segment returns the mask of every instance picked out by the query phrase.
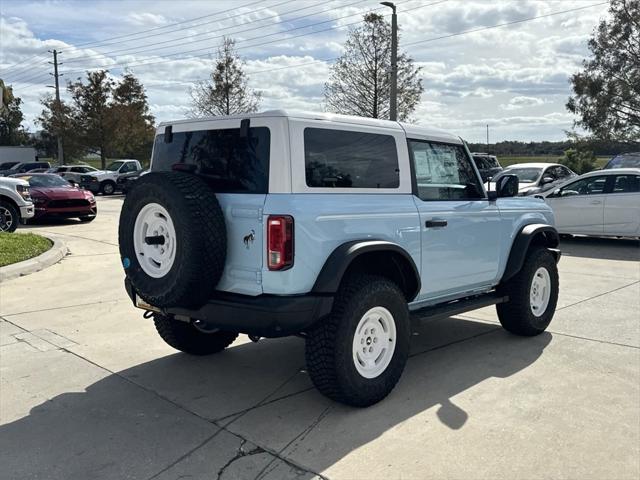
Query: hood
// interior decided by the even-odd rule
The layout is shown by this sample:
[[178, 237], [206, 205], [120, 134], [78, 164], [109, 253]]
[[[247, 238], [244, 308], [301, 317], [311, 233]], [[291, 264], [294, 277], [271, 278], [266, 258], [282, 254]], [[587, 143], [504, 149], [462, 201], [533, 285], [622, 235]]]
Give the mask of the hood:
[[19, 185], [28, 186], [28, 182], [22, 179], [16, 178], [1, 178], [0, 181], [0, 185], [7, 186], [15, 186]]
[[31, 196], [35, 198], [43, 197], [51, 200], [74, 199], [87, 199], [85, 190], [81, 190], [71, 187], [30, 187]]

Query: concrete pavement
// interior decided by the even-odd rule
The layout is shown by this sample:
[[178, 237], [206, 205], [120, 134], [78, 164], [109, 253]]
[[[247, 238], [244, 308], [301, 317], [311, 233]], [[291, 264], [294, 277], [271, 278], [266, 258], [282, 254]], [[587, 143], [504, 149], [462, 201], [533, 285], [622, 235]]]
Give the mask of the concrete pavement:
[[414, 322], [411, 357], [403, 377], [388, 399], [366, 410], [356, 410], [328, 401], [314, 390], [304, 370], [304, 341], [295, 337], [251, 343], [244, 335], [224, 353], [202, 359], [177, 353], [161, 341], [149, 320], [144, 320], [125, 295], [117, 245], [117, 220], [122, 201], [117, 197], [99, 197], [99, 216], [91, 225], [67, 222], [30, 228], [65, 239], [71, 253], [59, 263], [40, 272], [0, 285], [0, 469], [3, 478], [118, 479], [302, 478], [361, 479], [416, 478], [551, 478], [637, 479], [640, 475], [640, 247], [638, 242], [592, 239], [568, 240], [562, 246], [560, 307], [548, 333], [528, 339], [508, 335], [500, 328], [493, 308], [482, 309], [451, 319]]

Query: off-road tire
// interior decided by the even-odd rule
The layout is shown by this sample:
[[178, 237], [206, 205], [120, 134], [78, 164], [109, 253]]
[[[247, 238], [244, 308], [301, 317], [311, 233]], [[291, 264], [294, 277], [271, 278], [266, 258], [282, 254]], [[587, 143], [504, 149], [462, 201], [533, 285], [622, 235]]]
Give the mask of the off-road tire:
[[[497, 312], [501, 325], [508, 331], [514, 334], [524, 336], [533, 336], [541, 334], [549, 325], [554, 315], [558, 299], [559, 279], [556, 260], [551, 252], [543, 247], [532, 247], [528, 253], [521, 270], [498, 289], [499, 293], [509, 297], [509, 301], [496, 305]], [[550, 274], [551, 288], [549, 302], [543, 314], [537, 318], [532, 312], [530, 302], [530, 292], [534, 274], [540, 267], [544, 267]]]
[[238, 336], [238, 333], [218, 330], [218, 331], [209, 333], [201, 331], [189, 323], [176, 320], [168, 316], [158, 314], [154, 314], [153, 318], [156, 329], [160, 336], [167, 344], [176, 349], [189, 354], [202, 356], [220, 352], [233, 343]]
[[107, 180], [108, 181], [103, 181], [100, 185], [100, 192], [104, 195], [111, 195], [115, 193], [116, 189], [116, 185], [114, 182]]
[[[320, 321], [311, 331], [307, 332], [305, 353], [308, 372], [313, 383], [320, 392], [331, 399], [351, 406], [364, 407], [377, 403], [388, 395], [397, 383], [404, 369], [408, 358], [410, 338], [410, 324], [408, 308], [405, 296], [397, 285], [385, 277], [369, 275], [358, 275], [345, 279], [342, 284], [335, 300], [332, 312], [327, 318]], [[384, 371], [374, 378], [366, 378], [359, 373], [354, 365], [352, 344], [356, 328], [363, 315], [370, 309], [377, 306], [383, 306], [392, 314], [396, 329], [396, 344], [391, 361]]]
[[[125, 199], [120, 219], [119, 230], [120, 253], [127, 276], [137, 294], [149, 304], [161, 307], [177, 306], [198, 308], [209, 299], [222, 275], [226, 259], [227, 242], [224, 215], [213, 191], [198, 176], [180, 172], [152, 172], [138, 180], [138, 188], [132, 189]], [[150, 277], [141, 267], [135, 254], [133, 234], [136, 218], [141, 209], [149, 203], [158, 203], [168, 211], [175, 227], [176, 241], [175, 259], [170, 270], [161, 278]]]
[[20, 215], [18, 211], [15, 206], [8, 202], [2, 201], [0, 199], [0, 208], [5, 209], [11, 216], [11, 225], [5, 230], [4, 221], [0, 228], [1, 232], [9, 233], [14, 232], [17, 228], [20, 221]]

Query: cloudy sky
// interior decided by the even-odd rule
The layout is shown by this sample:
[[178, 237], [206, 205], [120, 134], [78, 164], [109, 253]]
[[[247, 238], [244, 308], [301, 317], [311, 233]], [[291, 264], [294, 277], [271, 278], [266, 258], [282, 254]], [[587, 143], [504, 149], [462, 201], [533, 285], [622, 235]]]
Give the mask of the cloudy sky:
[[[253, 88], [263, 92], [262, 109], [283, 108], [314, 111], [322, 108], [323, 89], [332, 61], [340, 55], [346, 33], [361, 21], [363, 12], [379, 9], [382, 14], [390, 11], [373, 0], [234, 0], [0, 0], [0, 75], [23, 100], [27, 126], [34, 131], [34, 120], [40, 110], [39, 98], [53, 91], [45, 86], [51, 83], [48, 49], [59, 49], [63, 80], [74, 80], [88, 69], [106, 68], [116, 77], [127, 69], [139, 77], [146, 87], [152, 112], [159, 121], [184, 117], [189, 105], [188, 86], [207, 76], [223, 34], [235, 38]], [[582, 59], [588, 54], [587, 41], [598, 21], [606, 16], [607, 5], [597, 0], [444, 0], [397, 0], [401, 36], [400, 45], [420, 66], [425, 92], [414, 116], [419, 123], [448, 129], [473, 142], [485, 142], [485, 124], [489, 124], [491, 142], [502, 140], [561, 140], [574, 121], [564, 106], [571, 89], [567, 78], [579, 69]], [[471, 30], [522, 20], [512, 25], [466, 33]], [[532, 20], [528, 19], [573, 9], [577, 10]]]

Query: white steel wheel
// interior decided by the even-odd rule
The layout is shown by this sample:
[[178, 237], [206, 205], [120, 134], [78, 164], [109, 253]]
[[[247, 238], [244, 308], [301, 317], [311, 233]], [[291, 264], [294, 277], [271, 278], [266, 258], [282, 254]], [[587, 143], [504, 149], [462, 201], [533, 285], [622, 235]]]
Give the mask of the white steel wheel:
[[355, 331], [352, 348], [354, 365], [359, 374], [365, 378], [372, 379], [377, 377], [384, 372], [392, 360], [397, 340], [395, 321], [390, 311], [383, 307], [379, 306], [367, 311], [360, 320]]
[[139, 264], [144, 272], [152, 278], [162, 278], [170, 271], [175, 260], [176, 250], [176, 231], [172, 220], [167, 210], [162, 206], [156, 203], [149, 203], [142, 208], [136, 217], [133, 235], [135, 253]]
[[548, 270], [544, 267], [541, 267], [536, 270], [531, 283], [530, 292], [530, 307], [534, 316], [539, 317], [543, 315], [548, 307], [551, 294], [551, 277]]

